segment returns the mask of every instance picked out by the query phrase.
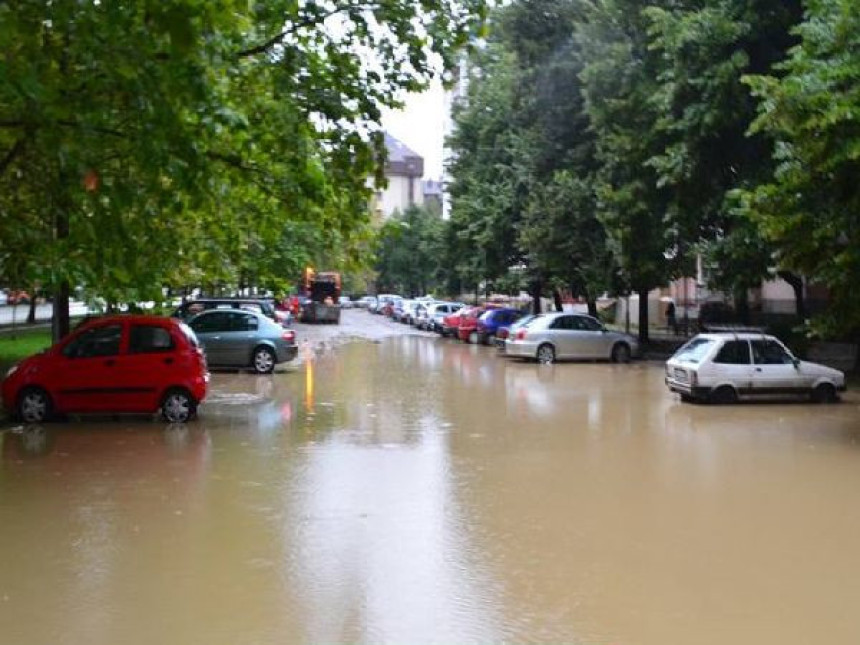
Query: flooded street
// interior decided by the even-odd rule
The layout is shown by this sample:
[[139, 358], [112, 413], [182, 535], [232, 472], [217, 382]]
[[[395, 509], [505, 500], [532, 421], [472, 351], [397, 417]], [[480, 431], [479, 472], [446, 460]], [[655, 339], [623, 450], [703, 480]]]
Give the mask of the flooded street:
[[268, 377], [219, 372], [197, 422], [172, 428], [146, 418], [79, 420], [37, 428], [8, 428], [0, 437], [0, 643], [12, 645], [209, 645], [315, 643], [557, 643], [615, 645], [860, 643], [860, 396], [850, 391], [841, 405], [747, 404], [720, 407], [682, 404], [663, 385], [662, 364], [645, 362], [628, 365], [567, 363], [547, 366], [509, 361], [489, 349], [418, 334], [306, 349], [306, 360]]

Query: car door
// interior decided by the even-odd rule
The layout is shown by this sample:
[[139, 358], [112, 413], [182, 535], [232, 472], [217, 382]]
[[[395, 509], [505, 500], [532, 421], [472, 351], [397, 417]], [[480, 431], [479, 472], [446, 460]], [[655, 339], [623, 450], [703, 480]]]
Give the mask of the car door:
[[610, 356], [613, 340], [611, 337], [604, 333], [604, 329], [600, 322], [593, 318], [588, 316], [575, 316], [574, 326], [576, 327], [578, 334], [577, 336], [578, 344], [581, 348], [583, 358], [606, 358]]
[[809, 386], [804, 384], [796, 366], [794, 359], [781, 343], [771, 338], [763, 338], [761, 339], [752, 339], [751, 344], [754, 364], [753, 383], [753, 392], [763, 394], [774, 394], [790, 392]]
[[161, 325], [142, 323], [132, 323], [129, 327], [129, 339], [127, 349], [118, 359], [119, 371], [126, 385], [125, 392], [121, 402], [122, 409], [128, 411], [151, 411], [157, 408], [161, 394], [165, 385], [173, 380], [168, 377], [171, 370], [184, 369], [176, 360], [176, 344], [168, 328]]
[[749, 341], [741, 339], [727, 340], [717, 352], [710, 365], [711, 375], [707, 380], [709, 385], [717, 385], [730, 382], [740, 394], [748, 394], [752, 392], [754, 371], [751, 358], [751, 353]]
[[575, 345], [572, 333], [572, 324], [571, 320], [572, 316], [558, 316], [552, 320], [542, 334], [542, 339], [550, 342], [555, 348], [557, 358], [569, 358], [574, 355]]
[[223, 334], [226, 365], [242, 367], [250, 365], [252, 352], [257, 343], [260, 324], [258, 317], [251, 313], [237, 312], [229, 312], [229, 330]]
[[205, 351], [208, 363], [212, 365], [229, 365], [229, 344], [226, 335], [230, 330], [231, 321], [228, 310], [213, 310], [205, 312], [190, 321], [189, 326], [193, 329]]
[[125, 384], [119, 376], [118, 360], [122, 344], [123, 324], [117, 322], [87, 328], [65, 345], [61, 353], [61, 366], [56, 372], [54, 383], [54, 392], [60, 408], [72, 412], [92, 412], [120, 410]]

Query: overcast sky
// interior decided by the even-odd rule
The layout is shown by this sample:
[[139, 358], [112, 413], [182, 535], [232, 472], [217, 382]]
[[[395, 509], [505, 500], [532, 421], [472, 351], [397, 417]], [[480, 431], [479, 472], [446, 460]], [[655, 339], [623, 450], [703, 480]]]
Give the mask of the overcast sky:
[[432, 85], [425, 93], [407, 95], [405, 109], [395, 112], [388, 110], [383, 111], [382, 123], [385, 130], [424, 158], [424, 179], [441, 179], [443, 164], [442, 160], [445, 116], [444, 93], [439, 82]]

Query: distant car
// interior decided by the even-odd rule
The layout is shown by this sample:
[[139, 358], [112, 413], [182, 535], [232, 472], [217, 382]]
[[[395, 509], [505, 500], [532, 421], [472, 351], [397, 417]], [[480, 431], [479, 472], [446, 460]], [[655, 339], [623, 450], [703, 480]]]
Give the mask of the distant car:
[[838, 399], [838, 393], [846, 389], [845, 376], [841, 371], [811, 362], [799, 360], [775, 337], [760, 333], [725, 332], [699, 334], [686, 343], [667, 361], [665, 380], [669, 390], [680, 394], [683, 401], [703, 401], [729, 403], [744, 397], [790, 395], [808, 396], [819, 402], [832, 402]]
[[31, 298], [28, 292], [20, 290], [9, 290], [7, 294], [7, 300], [6, 304], [13, 305], [19, 305], [30, 304]]
[[349, 296], [340, 296], [338, 302], [339, 306], [344, 309], [348, 309], [353, 307], [353, 303]]
[[528, 324], [535, 316], [534, 314], [525, 314], [519, 318], [508, 326], [501, 326], [497, 329], [495, 337], [495, 344], [499, 349], [504, 350], [506, 340], [514, 335], [518, 329]]
[[500, 308], [487, 310], [477, 319], [477, 343], [484, 344], [494, 345], [496, 335], [500, 328], [509, 326], [525, 314], [516, 308]]
[[479, 318], [488, 308], [484, 306], [478, 306], [476, 307], [471, 307], [461, 310], [461, 314], [457, 331], [457, 337], [464, 342], [474, 344], [478, 344], [478, 331], [477, 327]]
[[213, 309], [199, 314], [190, 320], [188, 324], [198, 337], [205, 350], [209, 366], [218, 367], [249, 368], [260, 374], [271, 373], [276, 364], [287, 362], [295, 358], [298, 352], [295, 332], [284, 328], [258, 312], [235, 309]]
[[376, 304], [376, 296], [364, 296], [355, 302], [355, 306], [361, 308], [369, 310], [371, 306]]
[[440, 334], [444, 337], [451, 336], [457, 337], [461, 317], [468, 307], [464, 306], [454, 312], [443, 317]]
[[449, 302], [437, 302], [427, 305], [424, 317], [423, 328], [438, 333], [443, 333], [443, 326], [445, 317], [455, 313], [464, 307], [463, 303]]
[[61, 341], [42, 353], [26, 359], [9, 370], [2, 384], [3, 405], [12, 415], [28, 424], [49, 421], [54, 414], [81, 413], [160, 412], [168, 422], [185, 422], [194, 416], [200, 402], [205, 398], [209, 377], [204, 354], [193, 331], [185, 324], [175, 319], [150, 316], [113, 315], [96, 318], [82, 325]]
[[[395, 299], [401, 298], [399, 295], [393, 294], [379, 294], [376, 298], [376, 307], [371, 306], [369, 309], [372, 313], [383, 315], [390, 315], [390, 305], [392, 305]], [[386, 312], [386, 308], [389, 308], [389, 313]]]
[[398, 321], [407, 324], [414, 325], [420, 309], [425, 306], [420, 301], [414, 300], [404, 300], [398, 317]]
[[273, 299], [261, 298], [222, 297], [224, 298], [196, 298], [182, 304], [170, 315], [187, 321], [199, 313], [212, 309], [242, 309], [262, 313], [271, 320], [281, 323], [288, 323], [291, 319], [289, 312], [276, 310]]
[[550, 363], [564, 359], [608, 360], [625, 363], [638, 354], [639, 349], [637, 340], [630, 335], [608, 330], [596, 319], [587, 315], [562, 312], [555, 312], [537, 315], [525, 325], [519, 328], [513, 336], [509, 336], [505, 344], [505, 354], [509, 356], [535, 359], [541, 363]]

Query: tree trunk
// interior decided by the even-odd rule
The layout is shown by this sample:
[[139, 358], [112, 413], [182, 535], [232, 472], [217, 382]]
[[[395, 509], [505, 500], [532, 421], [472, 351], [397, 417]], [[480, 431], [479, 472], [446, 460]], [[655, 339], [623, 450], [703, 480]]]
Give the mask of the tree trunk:
[[739, 322], [745, 325], [750, 325], [750, 309], [746, 291], [745, 289], [734, 294], [734, 298], [735, 310], [738, 316]]
[[649, 340], [649, 303], [648, 301], [649, 289], [638, 289], [639, 299], [639, 307], [638, 316], [639, 332], [638, 336], [640, 344], [646, 344]]
[[36, 320], [36, 305], [37, 307], [36, 289], [31, 289], [31, 295], [28, 313], [27, 320], [26, 319], [27, 324], [34, 324]]
[[590, 316], [597, 318], [598, 316], [598, 312], [596, 302], [597, 301], [589, 296], [586, 297], [588, 312]]
[[53, 307], [52, 334], [53, 342], [57, 342], [69, 334], [70, 328], [69, 301], [70, 293], [70, 289], [68, 281], [63, 281], [58, 287], [54, 294]]
[[541, 303], [542, 285], [542, 281], [538, 279], [533, 282], [531, 286], [532, 306], [532, 312], [536, 315], [541, 313]]
[[790, 285], [794, 292], [796, 303], [796, 314], [800, 320], [805, 320], [807, 316], [804, 293], [804, 286], [802, 277], [792, 272], [786, 271], [779, 271], [777, 275]]
[[563, 305], [561, 295], [559, 289], [553, 289], [553, 298], [556, 311], [560, 312], [563, 311]]
[[[62, 280], [56, 289], [53, 301], [52, 336], [55, 343], [69, 334], [70, 328], [70, 311], [69, 307], [70, 293], [70, 286], [68, 280]], [[65, 240], [69, 237], [70, 227], [69, 214], [63, 209], [64, 205], [61, 201], [55, 224], [57, 241]]]

